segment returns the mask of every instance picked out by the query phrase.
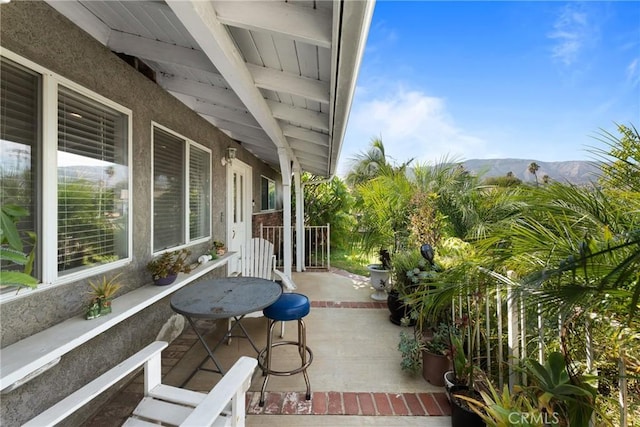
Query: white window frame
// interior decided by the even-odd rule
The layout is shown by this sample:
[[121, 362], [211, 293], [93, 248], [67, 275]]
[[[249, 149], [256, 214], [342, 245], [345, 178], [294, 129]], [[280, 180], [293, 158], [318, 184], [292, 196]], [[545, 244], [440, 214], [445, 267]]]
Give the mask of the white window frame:
[[[209, 241], [212, 235], [212, 219], [211, 206], [213, 202], [212, 195], [212, 169], [213, 165], [212, 158], [212, 150], [152, 120], [151, 125], [151, 189], [150, 193], [151, 197], [151, 235], [150, 246], [153, 257], [166, 252], [170, 252]], [[159, 129], [176, 137], [182, 140], [185, 145], [185, 155], [183, 167], [184, 177], [184, 201], [185, 211], [183, 219], [184, 223], [184, 244], [179, 245], [157, 251], [154, 251], [154, 216], [153, 212], [154, 206], [154, 181], [153, 177], [154, 165], [154, 149], [155, 145], [154, 136], [154, 128]], [[208, 153], [209, 157], [210, 170], [209, 193], [210, 206], [208, 214], [209, 230], [209, 235], [197, 239], [191, 240], [189, 235], [190, 231], [189, 222], [190, 209], [189, 200], [189, 195], [190, 149], [192, 146]]]
[[[41, 270], [41, 281], [35, 289], [19, 288], [14, 292], [10, 292], [0, 295], [0, 302], [8, 301], [59, 285], [94, 276], [130, 264], [133, 258], [133, 216], [132, 179], [133, 173], [132, 150], [132, 110], [116, 103], [111, 100], [6, 49], [2, 48], [0, 52], [2, 56], [35, 72], [42, 76], [42, 103], [41, 107], [42, 121], [42, 161], [41, 204], [36, 205], [42, 218], [38, 235], [38, 244], [41, 248], [40, 266]], [[89, 268], [76, 272], [58, 276], [58, 246], [57, 219], [58, 207], [57, 203], [58, 173], [57, 155], [58, 143], [58, 86], [63, 86], [127, 116], [127, 133], [126, 137], [128, 166], [128, 204], [129, 208], [127, 238], [127, 257], [113, 262]]]

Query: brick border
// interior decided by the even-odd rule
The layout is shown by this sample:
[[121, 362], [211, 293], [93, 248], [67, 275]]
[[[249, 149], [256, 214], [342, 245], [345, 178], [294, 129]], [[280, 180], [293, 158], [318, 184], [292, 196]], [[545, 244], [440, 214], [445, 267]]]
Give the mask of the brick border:
[[312, 392], [312, 397], [310, 401], [305, 400], [305, 393], [291, 392], [266, 392], [264, 408], [259, 406], [260, 392], [251, 391], [247, 393], [247, 415], [346, 415], [391, 416], [440, 416], [451, 415], [451, 410], [444, 392], [401, 393], [369, 392], [339, 392], [335, 391], [323, 392]]

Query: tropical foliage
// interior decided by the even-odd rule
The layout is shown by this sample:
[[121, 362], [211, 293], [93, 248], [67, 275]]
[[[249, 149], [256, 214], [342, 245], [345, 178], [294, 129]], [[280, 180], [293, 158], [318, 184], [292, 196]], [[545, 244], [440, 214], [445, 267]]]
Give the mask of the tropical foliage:
[[[577, 186], [538, 178], [539, 166], [533, 161], [528, 170], [535, 178], [535, 185], [527, 185], [507, 177], [492, 181], [470, 174], [454, 161], [445, 159], [435, 165], [402, 163], [398, 165], [386, 158], [383, 142], [376, 138], [369, 150], [356, 157], [347, 182], [356, 201], [354, 209], [358, 219], [358, 231], [365, 250], [373, 251], [383, 247], [392, 249], [398, 265], [423, 243], [430, 243], [436, 248], [436, 260], [442, 268], [436, 279], [406, 296], [424, 316], [436, 318], [441, 310], [459, 302], [458, 307], [477, 317], [474, 321], [484, 325], [484, 311], [476, 312], [482, 300], [490, 304], [491, 296], [509, 287], [511, 297], [527, 303], [522, 309], [524, 314], [541, 315], [544, 323], [544, 339], [548, 349], [560, 351], [549, 356], [549, 366], [530, 362], [526, 374], [532, 383], [538, 384], [540, 395], [545, 397], [543, 371], [560, 365], [558, 358], [566, 365], [563, 389], [582, 387], [580, 408], [576, 409], [566, 402], [561, 405], [562, 416], [585, 420], [591, 416], [588, 408], [595, 408], [600, 420], [607, 418], [617, 422], [617, 411], [601, 410], [612, 405], [604, 396], [613, 396], [618, 385], [617, 378], [626, 378], [628, 390], [637, 390], [640, 367], [639, 311], [640, 303], [640, 135], [634, 126], [619, 126], [619, 137], [602, 131], [600, 138], [606, 148], [592, 150], [603, 160], [602, 177], [590, 186]], [[584, 383], [586, 353], [591, 352], [594, 367], [606, 373], [599, 378], [600, 394], [595, 397]], [[530, 401], [519, 406], [540, 409], [540, 402]], [[583, 336], [592, 336], [593, 350], [587, 349]], [[637, 397], [631, 397], [630, 411], [638, 411]], [[504, 394], [487, 392], [486, 396], [501, 400]], [[487, 341], [486, 345], [496, 351], [496, 341]], [[513, 398], [522, 399], [522, 394], [515, 393]], [[478, 331], [478, 340], [487, 339]]]
[[304, 206], [305, 224], [311, 226], [322, 226], [331, 223], [331, 243], [332, 249], [350, 247], [352, 232], [356, 222], [351, 213], [353, 202], [353, 198], [344, 182], [340, 178], [336, 177], [329, 181], [319, 179], [310, 174], [306, 173], [302, 177], [302, 182], [304, 186]]

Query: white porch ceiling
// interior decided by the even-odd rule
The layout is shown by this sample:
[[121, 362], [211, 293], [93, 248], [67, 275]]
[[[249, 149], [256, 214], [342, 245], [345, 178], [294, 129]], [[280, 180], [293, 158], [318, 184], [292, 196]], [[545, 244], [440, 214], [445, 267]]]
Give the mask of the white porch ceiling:
[[280, 170], [278, 150], [285, 150], [296, 168], [321, 176], [332, 176], [335, 172], [374, 5], [374, 0], [294, 0], [224, 1], [186, 0], [146, 1], [48, 0], [48, 4], [113, 51], [140, 58], [155, 71], [158, 84], [266, 163]]

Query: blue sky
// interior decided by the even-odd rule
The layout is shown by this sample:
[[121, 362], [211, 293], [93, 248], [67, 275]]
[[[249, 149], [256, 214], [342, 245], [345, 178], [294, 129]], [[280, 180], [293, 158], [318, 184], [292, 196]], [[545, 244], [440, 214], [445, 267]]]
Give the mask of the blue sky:
[[640, 1], [588, 2], [383, 1], [377, 0], [337, 172], [344, 175], [349, 158], [367, 149], [372, 138], [381, 136], [389, 156], [399, 162], [414, 158], [418, 161], [432, 163], [446, 156], [460, 160], [478, 158], [520, 158], [544, 161], [591, 160], [594, 156], [587, 151], [589, 146], [604, 146], [593, 137], [602, 129], [615, 132], [615, 123], [640, 125]]

